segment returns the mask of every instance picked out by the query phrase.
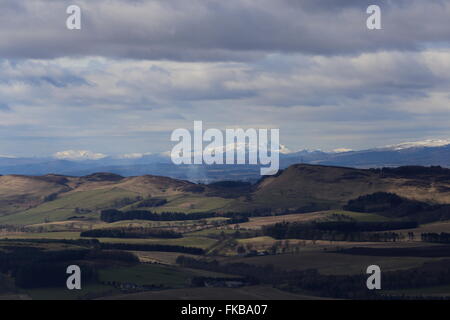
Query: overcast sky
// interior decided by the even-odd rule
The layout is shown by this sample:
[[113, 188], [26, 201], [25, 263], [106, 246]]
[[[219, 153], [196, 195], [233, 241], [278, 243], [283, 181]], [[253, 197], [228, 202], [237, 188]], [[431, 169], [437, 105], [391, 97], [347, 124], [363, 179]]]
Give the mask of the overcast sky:
[[[450, 0], [394, 0], [390, 1], [342, 0], [163, 0], [159, 1], [141, 0], [2, 0], [0, 6], [0, 155], [43, 156], [66, 150], [86, 150], [106, 154], [157, 152], [171, 150], [170, 133], [177, 128], [192, 128], [194, 120], [203, 120], [205, 126], [223, 129], [232, 127], [253, 128], [280, 128], [281, 142], [293, 150], [306, 148], [328, 150], [339, 148], [362, 149], [408, 141], [450, 137]], [[66, 8], [73, 3], [82, 8], [82, 31], [66, 29]], [[366, 8], [371, 4], [379, 4], [382, 10], [382, 30], [368, 30]]]

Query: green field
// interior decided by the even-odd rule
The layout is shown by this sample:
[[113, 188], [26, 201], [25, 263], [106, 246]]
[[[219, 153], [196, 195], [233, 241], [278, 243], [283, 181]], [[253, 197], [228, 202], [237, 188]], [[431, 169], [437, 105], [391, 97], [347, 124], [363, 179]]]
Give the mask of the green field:
[[190, 277], [188, 273], [184, 272], [178, 268], [155, 265], [138, 265], [131, 267], [122, 267], [105, 269], [100, 271], [100, 281], [115, 281], [123, 283], [131, 283], [139, 285], [164, 285], [165, 287], [178, 288], [188, 286]]
[[220, 273], [211, 272], [200, 270], [189, 269], [170, 266], [151, 264], [142, 264], [137, 266], [127, 267], [118, 267], [101, 270], [100, 275], [100, 281], [115, 281], [123, 283], [131, 283], [139, 285], [163, 285], [164, 287], [177, 288], [185, 287], [190, 285], [190, 279], [193, 277], [200, 276], [218, 278], [227, 278], [232, 276]]
[[202, 195], [184, 194], [168, 198], [168, 203], [163, 206], [152, 208], [140, 208], [143, 209], [147, 209], [157, 213], [164, 212], [181, 212], [185, 213], [204, 212], [213, 211], [224, 207], [233, 200], [217, 197], [207, 197]]

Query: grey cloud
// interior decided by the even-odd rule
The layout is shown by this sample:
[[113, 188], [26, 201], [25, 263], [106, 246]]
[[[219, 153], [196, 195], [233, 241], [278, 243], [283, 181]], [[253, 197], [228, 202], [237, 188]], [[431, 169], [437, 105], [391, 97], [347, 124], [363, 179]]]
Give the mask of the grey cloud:
[[170, 149], [170, 130], [182, 127], [191, 128], [193, 120], [203, 120], [208, 127], [277, 127], [281, 129], [282, 142], [292, 149], [349, 147], [355, 149], [428, 137], [445, 137], [450, 134], [448, 127], [450, 80], [450, 59], [448, 18], [450, 14], [450, 2], [437, 0], [425, 1], [414, 0], [377, 1], [383, 8], [383, 31], [369, 32], [365, 27], [367, 1], [283, 0], [235, 0], [223, 1], [203, 0], [127, 1], [116, 0], [76, 1], [83, 7], [83, 31], [65, 30], [65, 6], [74, 2], [54, 0], [16, 1], [4, 0], [0, 12], [0, 86], [0, 154], [50, 154], [62, 150], [76, 149], [107, 153], [162, 151]]
[[68, 31], [65, 27], [65, 7], [74, 1], [37, 0], [18, 4], [16, 0], [5, 0], [5, 10], [0, 11], [0, 57], [51, 58], [66, 56], [95, 55], [139, 59], [160, 59], [184, 61], [246, 61], [259, 59], [269, 53], [299, 53], [329, 55], [338, 54], [353, 54], [383, 50], [418, 50], [430, 42], [450, 42], [448, 19], [450, 12], [450, 3], [442, 0], [418, 0], [376, 1], [383, 9], [383, 31], [368, 31], [365, 25], [366, 16], [365, 9], [374, 1], [362, 0], [341, 1], [309, 0], [305, 1], [283, 0], [276, 1], [266, 0], [230, 0], [226, 1], [212, 0], [197, 0], [125, 1], [117, 0], [77, 1], [83, 9], [83, 29], [79, 31]]

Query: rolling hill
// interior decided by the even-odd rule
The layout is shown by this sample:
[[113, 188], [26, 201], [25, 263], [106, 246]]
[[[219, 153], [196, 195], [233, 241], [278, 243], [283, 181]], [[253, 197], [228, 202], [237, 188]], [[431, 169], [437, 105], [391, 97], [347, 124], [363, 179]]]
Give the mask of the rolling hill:
[[84, 215], [93, 218], [97, 217], [96, 212], [102, 209], [121, 207], [140, 201], [146, 198], [157, 196], [173, 197], [182, 194], [186, 194], [185, 190], [195, 185], [189, 182], [162, 177], [151, 176], [129, 177], [125, 178], [118, 175], [107, 173], [97, 173], [86, 176], [77, 177], [53, 175], [37, 176], [23, 176], [13, 175], [0, 177], [0, 223], [14, 224], [19, 223], [36, 223], [48, 221], [66, 220], [74, 216]]
[[[150, 175], [131, 177], [124, 177], [110, 173], [98, 173], [80, 177], [53, 175], [37, 176], [23, 176], [13, 175], [0, 177], [0, 224], [35, 224], [49, 222], [71, 220], [98, 220], [100, 211], [104, 209], [136, 210], [150, 210], [156, 212], [182, 212], [187, 213], [213, 211], [220, 213], [231, 212], [246, 212], [299, 213], [342, 208], [347, 202], [360, 196], [380, 192], [395, 193], [402, 197], [429, 203], [450, 203], [450, 170], [438, 167], [407, 167], [379, 169], [360, 169], [302, 164], [296, 164], [291, 166], [274, 176], [264, 178], [255, 184], [231, 183], [195, 184], [187, 181]], [[154, 208], [149, 199], [165, 200]]]

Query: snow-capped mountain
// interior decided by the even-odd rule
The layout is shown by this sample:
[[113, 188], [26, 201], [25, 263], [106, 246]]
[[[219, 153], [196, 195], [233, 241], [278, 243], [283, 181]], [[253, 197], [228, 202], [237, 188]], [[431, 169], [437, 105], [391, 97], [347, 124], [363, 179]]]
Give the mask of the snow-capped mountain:
[[437, 166], [450, 167], [450, 140], [444, 139], [427, 140], [412, 142], [408, 142], [372, 149], [357, 151], [342, 152], [333, 154], [328, 153], [326, 158], [313, 162], [318, 164], [346, 166], [362, 168], [403, 166], [408, 165]]
[[384, 149], [399, 150], [407, 149], [411, 148], [432, 147], [440, 147], [450, 145], [450, 139], [430, 139], [426, 140], [413, 142], [408, 142], [392, 145], [385, 146]]
[[107, 157], [107, 155], [100, 153], [95, 153], [90, 151], [84, 150], [68, 150], [64, 151], [61, 151], [54, 154], [53, 157], [57, 159], [64, 160], [97, 160], [102, 159]]
[[[258, 166], [241, 165], [211, 166], [203, 165], [191, 166], [178, 166], [173, 164], [170, 157], [170, 152], [156, 153], [134, 153], [119, 155], [108, 155], [97, 152], [82, 150], [69, 150], [56, 153], [51, 157], [41, 158], [0, 157], [0, 174], [14, 174], [41, 175], [50, 173], [72, 175], [84, 175], [99, 172], [109, 172], [127, 176], [149, 174], [166, 176], [183, 179], [212, 181], [217, 180], [238, 179], [256, 180], [260, 178]], [[301, 163], [354, 167], [361, 168], [413, 165], [421, 165], [426, 166], [437, 165], [450, 168], [450, 139], [436, 139], [401, 143], [378, 148], [356, 151], [345, 148], [338, 148], [330, 152], [326, 152], [318, 150], [308, 150], [292, 151], [284, 145], [280, 145], [280, 167], [284, 168], [292, 164]], [[248, 152], [248, 145], [241, 145], [237, 152]]]

